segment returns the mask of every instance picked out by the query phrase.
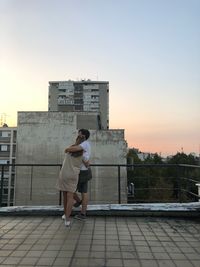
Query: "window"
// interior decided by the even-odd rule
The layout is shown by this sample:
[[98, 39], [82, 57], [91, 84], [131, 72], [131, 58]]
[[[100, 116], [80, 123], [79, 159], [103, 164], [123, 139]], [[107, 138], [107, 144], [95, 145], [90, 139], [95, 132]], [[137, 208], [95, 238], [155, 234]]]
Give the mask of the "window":
[[66, 89], [59, 89], [59, 92], [66, 92]]
[[7, 160], [0, 160], [0, 164], [7, 164]]
[[1, 145], [0, 148], [1, 151], [8, 151], [8, 146], [6, 145]]
[[96, 100], [97, 99], [98, 101], [99, 96], [95, 95], [91, 95], [91, 98]]
[[3, 192], [5, 195], [8, 195], [8, 189], [4, 189]]
[[9, 137], [10, 136], [10, 132], [6, 131], [2, 131], [2, 137]]

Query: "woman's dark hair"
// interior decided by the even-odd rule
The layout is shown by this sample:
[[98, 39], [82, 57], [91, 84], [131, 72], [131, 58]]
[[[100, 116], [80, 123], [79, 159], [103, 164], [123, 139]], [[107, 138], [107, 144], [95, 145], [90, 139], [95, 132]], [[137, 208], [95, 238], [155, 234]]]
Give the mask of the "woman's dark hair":
[[90, 132], [86, 129], [80, 129], [79, 132], [81, 132], [82, 135], [84, 135], [86, 140], [90, 137]]
[[[76, 139], [76, 141], [74, 145], [74, 146], [77, 145], [81, 144], [84, 140], [85, 142], [85, 136], [80, 137], [79, 135]], [[79, 157], [83, 155], [83, 150], [78, 151], [69, 153], [71, 154], [71, 156], [75, 157]]]

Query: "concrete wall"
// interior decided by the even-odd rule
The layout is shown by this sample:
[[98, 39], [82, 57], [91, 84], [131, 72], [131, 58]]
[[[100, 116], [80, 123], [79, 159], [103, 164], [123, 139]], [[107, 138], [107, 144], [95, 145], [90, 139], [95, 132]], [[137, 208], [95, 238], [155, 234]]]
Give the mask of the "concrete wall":
[[95, 130], [99, 129], [98, 126], [98, 117], [97, 119], [98, 114], [97, 113], [87, 112], [79, 112], [76, 117], [77, 117], [77, 129], [79, 129], [83, 128]]
[[101, 121], [102, 125], [102, 129], [109, 129], [109, 87], [108, 83], [102, 84], [104, 83], [100, 84], [99, 85], [99, 98], [100, 108], [99, 106]]
[[[77, 133], [77, 117], [75, 113], [63, 112], [18, 112], [18, 132], [16, 158], [18, 164], [61, 164], [64, 156], [64, 148], [74, 143]], [[21, 166], [16, 168], [15, 203], [15, 205], [55, 205], [59, 203], [59, 193], [55, 187], [56, 182], [59, 172], [59, 167], [54, 166], [50, 167], [27, 167]], [[126, 143], [124, 139], [124, 130], [105, 130], [101, 131], [91, 130], [90, 142], [92, 147], [92, 153], [91, 164], [126, 164]], [[93, 177], [89, 187], [90, 199], [90, 203], [117, 203], [118, 199], [118, 187], [117, 176], [118, 172], [116, 167], [92, 167]], [[127, 199], [126, 192], [126, 170], [122, 167], [121, 172], [122, 203], [126, 203]]]
[[59, 82], [55, 83], [54, 85], [50, 84], [52, 85], [49, 84], [49, 88], [48, 103], [48, 110], [50, 111], [54, 111], [58, 110], [58, 92]]
[[[92, 164], [126, 164], [127, 145], [124, 139], [124, 130], [103, 130], [101, 131], [93, 131], [91, 136], [92, 152]], [[93, 203], [118, 203], [118, 167], [107, 167], [93, 167], [94, 179], [91, 180], [90, 195]], [[123, 203], [127, 203], [127, 175], [126, 168], [122, 167], [124, 168], [120, 168], [121, 172], [121, 199]]]

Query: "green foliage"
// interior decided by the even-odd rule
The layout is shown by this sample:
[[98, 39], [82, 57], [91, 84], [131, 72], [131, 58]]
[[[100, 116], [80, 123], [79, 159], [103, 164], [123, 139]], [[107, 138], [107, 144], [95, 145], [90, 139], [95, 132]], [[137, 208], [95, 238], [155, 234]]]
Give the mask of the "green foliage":
[[163, 160], [162, 160], [161, 156], [160, 156], [156, 153], [152, 156], [151, 157], [150, 153], [144, 161], [145, 164], [163, 164]]
[[127, 164], [135, 164], [142, 163], [142, 162], [139, 158], [135, 149], [129, 149], [129, 151], [127, 155]]
[[196, 157], [191, 154], [187, 155], [188, 154], [178, 152], [177, 154], [172, 157], [167, 159], [167, 163], [172, 164], [182, 164], [197, 165], [198, 161]]
[[[181, 197], [182, 201], [187, 201], [189, 198], [191, 202], [191, 194], [190, 196], [183, 192], [180, 196], [179, 193], [178, 186], [181, 185], [181, 188], [192, 192], [197, 194], [197, 188], [194, 183], [188, 183], [188, 180], [184, 178], [194, 179], [200, 181], [200, 169], [178, 167], [177, 164], [198, 165], [198, 160], [195, 156], [191, 154], [187, 155], [184, 153], [179, 153], [169, 158], [164, 162], [161, 157], [157, 153], [153, 155], [149, 154], [144, 161], [140, 160], [137, 154], [138, 151], [131, 149], [127, 156], [127, 164], [140, 164], [140, 166], [137, 165], [132, 168], [129, 168], [127, 172], [128, 184], [133, 183], [135, 188], [135, 195], [132, 199], [133, 202], [166, 202], [177, 201]], [[165, 164], [174, 164], [174, 166], [169, 167]], [[153, 164], [153, 166], [147, 166], [147, 164]], [[162, 168], [157, 164], [163, 164]], [[141, 166], [144, 164], [144, 167]]]

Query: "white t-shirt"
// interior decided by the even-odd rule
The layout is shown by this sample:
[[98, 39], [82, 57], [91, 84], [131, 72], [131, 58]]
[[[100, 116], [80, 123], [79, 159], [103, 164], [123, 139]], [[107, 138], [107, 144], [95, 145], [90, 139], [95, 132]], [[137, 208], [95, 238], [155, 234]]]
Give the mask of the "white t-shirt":
[[[91, 153], [91, 148], [90, 144], [88, 140], [85, 140], [85, 141], [80, 144], [80, 145], [83, 149], [83, 159], [84, 161], [88, 161], [90, 159]], [[82, 162], [81, 167], [80, 169], [82, 170], [86, 170], [88, 169]]]

